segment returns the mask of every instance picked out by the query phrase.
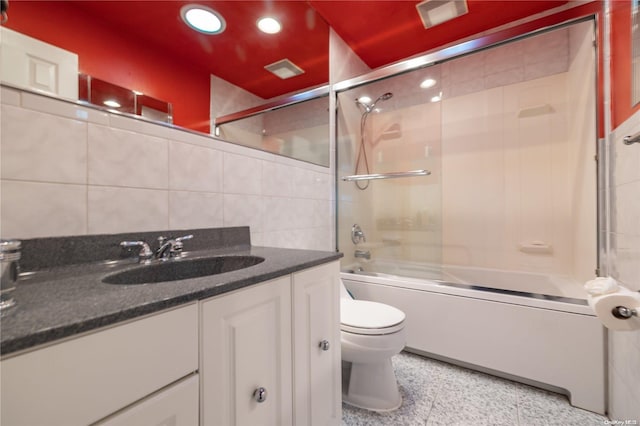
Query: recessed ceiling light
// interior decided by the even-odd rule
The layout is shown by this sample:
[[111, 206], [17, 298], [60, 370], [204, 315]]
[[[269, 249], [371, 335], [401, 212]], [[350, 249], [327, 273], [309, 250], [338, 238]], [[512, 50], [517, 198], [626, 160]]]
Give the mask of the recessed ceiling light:
[[265, 33], [269, 34], [273, 34], [277, 33], [281, 31], [281, 25], [279, 21], [274, 18], [270, 17], [263, 17], [258, 20], [257, 23], [258, 28]]
[[190, 4], [182, 7], [180, 13], [183, 20], [192, 28], [200, 32], [208, 34], [218, 34], [223, 32], [226, 27], [225, 21], [219, 13], [208, 7], [194, 4]]
[[370, 97], [365, 95], [358, 98], [359, 103], [368, 104], [373, 100]]
[[436, 80], [431, 78], [428, 78], [426, 79], [420, 83], [420, 87], [424, 89], [430, 88], [436, 85]]
[[121, 104], [114, 100], [107, 100], [102, 103], [105, 105], [114, 108], [120, 108], [121, 106]]
[[431, 102], [435, 103], [436, 102], [440, 102], [442, 99], [442, 95], [441, 93], [438, 95], [434, 96], [431, 98]]

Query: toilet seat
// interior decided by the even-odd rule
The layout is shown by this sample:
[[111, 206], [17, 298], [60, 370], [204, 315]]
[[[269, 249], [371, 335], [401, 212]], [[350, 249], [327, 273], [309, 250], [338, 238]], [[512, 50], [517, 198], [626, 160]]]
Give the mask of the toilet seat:
[[402, 311], [396, 308], [385, 304], [369, 301], [346, 299], [341, 299], [341, 330], [350, 333], [364, 335], [381, 335], [394, 333], [403, 329], [406, 316]]

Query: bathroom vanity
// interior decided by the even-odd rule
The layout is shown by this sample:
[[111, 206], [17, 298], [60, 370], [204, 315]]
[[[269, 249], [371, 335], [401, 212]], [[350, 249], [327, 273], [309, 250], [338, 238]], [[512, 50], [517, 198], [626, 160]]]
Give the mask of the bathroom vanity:
[[[142, 284], [107, 284], [108, 277], [146, 267], [131, 263], [111, 265], [106, 261], [53, 267], [49, 265], [18, 284], [15, 310], [2, 316], [2, 423], [14, 425], [76, 425], [89, 424], [112, 425], [139, 424], [168, 425], [271, 424], [276, 425], [339, 424], [341, 420], [339, 301], [339, 253], [254, 247], [248, 247], [248, 228], [238, 230], [247, 238], [234, 246], [219, 245], [186, 253], [181, 262], [225, 256], [254, 256], [264, 258], [261, 263], [237, 270], [193, 278]], [[194, 231], [194, 246], [215, 238]], [[238, 242], [237, 237], [221, 230], [221, 240]], [[107, 237], [106, 247], [127, 236], [121, 235]], [[88, 242], [80, 240], [65, 243], [76, 248]], [[35, 249], [40, 249], [51, 241], [37, 241]]]

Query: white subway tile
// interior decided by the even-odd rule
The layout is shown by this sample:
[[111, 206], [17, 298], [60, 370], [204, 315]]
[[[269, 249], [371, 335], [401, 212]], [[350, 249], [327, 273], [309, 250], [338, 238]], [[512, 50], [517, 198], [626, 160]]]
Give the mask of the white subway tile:
[[251, 158], [224, 152], [224, 177], [223, 190], [225, 194], [243, 194], [262, 195], [262, 161], [254, 158]]
[[81, 121], [73, 120], [33, 111], [3, 105], [1, 125], [2, 141], [1, 147], [2, 177], [6, 179], [69, 183], [87, 183], [87, 124]]
[[199, 228], [214, 228], [223, 226], [223, 195], [214, 193], [176, 191], [170, 191], [169, 196], [169, 229], [176, 229]]
[[88, 191], [88, 230], [90, 234], [136, 232], [164, 230], [168, 229], [169, 218], [168, 213], [168, 191], [158, 190], [128, 188], [89, 186]]
[[615, 191], [614, 206], [615, 232], [637, 236], [640, 236], [640, 180], [616, 186]]
[[213, 149], [177, 142], [169, 142], [169, 189], [214, 192], [222, 192], [223, 170], [223, 153]]
[[3, 238], [27, 238], [83, 235], [87, 233], [87, 190], [85, 185], [57, 184], [2, 180], [1, 227]]
[[168, 141], [164, 139], [96, 125], [89, 125], [88, 159], [89, 163], [88, 174], [90, 184], [99, 185], [162, 189], [168, 189]]

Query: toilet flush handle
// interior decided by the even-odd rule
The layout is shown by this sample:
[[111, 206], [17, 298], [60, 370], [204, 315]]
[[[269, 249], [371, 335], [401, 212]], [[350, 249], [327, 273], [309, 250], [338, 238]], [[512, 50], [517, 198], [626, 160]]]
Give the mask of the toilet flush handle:
[[330, 344], [328, 340], [323, 340], [319, 343], [319, 347], [324, 351], [328, 351], [330, 347]]

